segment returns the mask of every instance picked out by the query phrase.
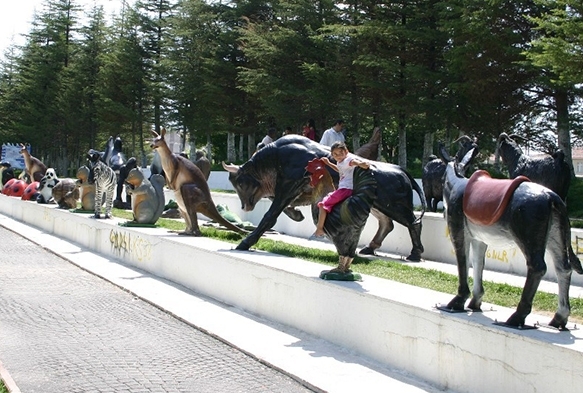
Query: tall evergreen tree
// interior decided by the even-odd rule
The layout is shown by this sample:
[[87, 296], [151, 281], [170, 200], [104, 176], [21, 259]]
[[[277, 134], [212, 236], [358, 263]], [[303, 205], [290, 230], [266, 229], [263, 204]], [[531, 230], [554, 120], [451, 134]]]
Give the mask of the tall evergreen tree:
[[552, 109], [555, 114], [553, 123], [556, 124], [556, 131], [559, 148], [563, 150], [571, 166], [573, 177], [574, 173], [572, 162], [571, 137], [572, 125], [581, 123], [580, 119], [571, 119], [570, 109], [575, 102], [580, 102], [583, 91], [580, 86], [583, 81], [583, 5], [579, 2], [561, 0], [557, 1], [538, 0], [538, 2], [546, 11], [539, 16], [531, 19], [536, 23], [540, 36], [532, 42], [532, 47], [525, 53], [528, 57], [539, 70], [542, 77], [538, 79], [542, 103], [552, 102]]

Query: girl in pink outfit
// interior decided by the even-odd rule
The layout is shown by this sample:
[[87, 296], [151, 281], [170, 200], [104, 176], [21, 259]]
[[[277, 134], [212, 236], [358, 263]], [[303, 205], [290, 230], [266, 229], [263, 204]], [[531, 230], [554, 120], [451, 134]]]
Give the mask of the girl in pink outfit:
[[343, 201], [352, 195], [353, 185], [353, 175], [355, 166], [365, 169], [369, 169], [369, 163], [362, 161], [356, 156], [349, 152], [344, 142], [335, 142], [331, 147], [331, 155], [336, 160], [337, 164], [330, 162], [327, 157], [322, 157], [321, 161], [338, 172], [340, 177], [338, 189], [326, 195], [321, 202], [318, 203], [319, 211], [319, 216], [316, 230], [312, 236], [315, 237], [321, 237], [325, 235], [324, 230], [324, 225], [327, 213], [331, 212], [335, 205]]

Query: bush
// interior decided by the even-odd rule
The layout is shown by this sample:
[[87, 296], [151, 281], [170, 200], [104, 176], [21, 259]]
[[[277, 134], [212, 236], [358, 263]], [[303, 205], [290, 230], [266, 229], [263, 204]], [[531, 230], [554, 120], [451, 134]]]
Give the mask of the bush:
[[[567, 207], [568, 213], [570, 218], [583, 219], [583, 179], [578, 178], [574, 178], [571, 183], [567, 197]], [[575, 226], [578, 227], [583, 227], [583, 223], [582, 226]]]

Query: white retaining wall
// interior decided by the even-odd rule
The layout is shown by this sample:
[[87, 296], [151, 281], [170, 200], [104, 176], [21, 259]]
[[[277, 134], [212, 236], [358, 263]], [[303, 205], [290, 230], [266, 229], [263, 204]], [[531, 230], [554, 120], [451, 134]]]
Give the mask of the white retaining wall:
[[[182, 237], [158, 228], [128, 228], [116, 225], [116, 220], [96, 220], [85, 214], [79, 214], [2, 195], [0, 199], [0, 213], [95, 251], [175, 282], [202, 294], [254, 314], [310, 333], [393, 367], [404, 370], [441, 388], [467, 393], [512, 392], [580, 391], [583, 381], [581, 362], [583, 350], [583, 333], [579, 330], [560, 332], [544, 328], [521, 331], [494, 326], [494, 319], [506, 320], [514, 310], [501, 307], [494, 311], [471, 315], [443, 313], [434, 309], [433, 304], [449, 302], [451, 295], [367, 276], [360, 282], [342, 282], [324, 281], [318, 278], [322, 265], [257, 251], [249, 252], [233, 251], [232, 245], [206, 238]], [[526, 322], [547, 321], [551, 318], [531, 315]]]

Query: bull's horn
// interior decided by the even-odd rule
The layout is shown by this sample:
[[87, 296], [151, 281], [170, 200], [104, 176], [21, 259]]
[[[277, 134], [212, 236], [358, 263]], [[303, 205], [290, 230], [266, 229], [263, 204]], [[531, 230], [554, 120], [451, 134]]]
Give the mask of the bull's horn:
[[222, 164], [223, 168], [227, 171], [233, 173], [237, 173], [239, 169], [239, 166], [237, 165], [231, 164], [227, 165], [223, 160]]
[[471, 142], [472, 141], [470, 137], [466, 135], [462, 135], [454, 141], [451, 143], [456, 143], [462, 141], [462, 140], [467, 142]]
[[438, 153], [440, 157], [445, 163], [454, 161], [454, 159], [450, 156], [445, 148], [445, 145], [441, 142], [439, 142], [438, 151]]
[[515, 140], [517, 138], [523, 139], [524, 140], [529, 142], [531, 141], [527, 138], [523, 136], [516, 134], [512, 134], [508, 136], [510, 139]]

